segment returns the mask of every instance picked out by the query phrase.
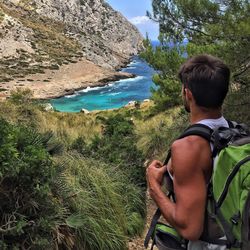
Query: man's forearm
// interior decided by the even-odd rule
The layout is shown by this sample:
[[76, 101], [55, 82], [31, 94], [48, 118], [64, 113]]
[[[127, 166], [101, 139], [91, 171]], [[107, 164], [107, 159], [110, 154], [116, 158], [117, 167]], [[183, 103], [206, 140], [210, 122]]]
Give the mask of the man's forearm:
[[155, 184], [149, 187], [149, 189], [150, 195], [160, 209], [163, 216], [167, 221], [170, 224], [175, 227], [177, 226], [178, 227], [176, 220], [175, 215], [176, 204], [171, 201], [165, 194], [161, 189], [161, 187], [159, 184]]

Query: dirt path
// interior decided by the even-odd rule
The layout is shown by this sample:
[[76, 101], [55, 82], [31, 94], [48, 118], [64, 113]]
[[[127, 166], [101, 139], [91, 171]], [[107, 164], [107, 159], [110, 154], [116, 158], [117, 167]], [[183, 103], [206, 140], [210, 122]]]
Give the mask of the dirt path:
[[[129, 250], [145, 250], [144, 243], [144, 241], [146, 234], [148, 231], [151, 221], [152, 217], [155, 212], [157, 208], [155, 204], [152, 199], [148, 196], [147, 199], [147, 214], [146, 225], [143, 233], [141, 237], [137, 237], [133, 239], [129, 242]], [[149, 250], [151, 246], [151, 241], [148, 248]]]

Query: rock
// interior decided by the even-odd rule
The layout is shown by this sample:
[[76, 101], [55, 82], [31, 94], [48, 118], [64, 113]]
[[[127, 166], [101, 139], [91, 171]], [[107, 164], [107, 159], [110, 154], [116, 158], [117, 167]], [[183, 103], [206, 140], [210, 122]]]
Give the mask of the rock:
[[143, 103], [147, 103], [150, 102], [150, 99], [145, 99], [144, 98]]
[[129, 107], [132, 108], [130, 107], [135, 108], [139, 108], [140, 107], [140, 103], [137, 101], [131, 101], [126, 105], [125, 106], [125, 107]]
[[57, 64], [53, 64], [49, 66], [49, 69], [54, 70], [58, 70], [59, 69], [59, 65]]
[[133, 108], [131, 107], [135, 108], [137, 102], [135, 101], [131, 101], [126, 105], [124, 106], [127, 108]]
[[[43, 23], [42, 18], [47, 17], [54, 26], [58, 25], [58, 35], [62, 37], [61, 27], [64, 27], [65, 32], [65, 36], [74, 39], [79, 43], [80, 47], [75, 53], [79, 55], [84, 52], [87, 59], [100, 66], [111, 69], [116, 69], [128, 62], [132, 55], [138, 54], [143, 47], [143, 38], [135, 26], [130, 23], [122, 14], [116, 11], [104, 0], [31, 0], [27, 1], [19, 0], [0, 0], [1, 3], [11, 10], [15, 9], [24, 17], [32, 22], [34, 17], [37, 23], [41, 17], [41, 23], [35, 24], [48, 27], [48, 24]], [[40, 46], [36, 43], [34, 38], [39, 35], [39, 39], [46, 39], [46, 34], [35, 34], [32, 29], [24, 26], [24, 22], [20, 22], [19, 17], [13, 15], [13, 17], [8, 14], [4, 19], [2, 27], [0, 27], [0, 34], [5, 30], [9, 31], [7, 36], [13, 37], [12, 42], [14, 46], [8, 46], [7, 42], [4, 47], [0, 46], [3, 50], [4, 55], [16, 54], [15, 47], [21, 48], [30, 53], [44, 53], [44, 56], [47, 56], [46, 51], [36, 51]], [[21, 31], [17, 42], [13, 42], [19, 30]], [[8, 26], [8, 21], [11, 21], [12, 27]], [[74, 61], [74, 57], [68, 59]], [[16, 46], [14, 43], [18, 43]]]
[[106, 83], [118, 81], [122, 79], [135, 78], [136, 76], [136, 75], [131, 73], [125, 72], [116, 72], [116, 73], [112, 75], [101, 80], [102, 83]]
[[47, 111], [53, 111], [54, 110], [53, 106], [49, 103], [47, 103], [43, 105], [44, 112], [45, 111], [49, 112]]
[[80, 112], [85, 114], [89, 114], [90, 112], [86, 109], [83, 108], [83, 110], [82, 108]]
[[[131, 56], [136, 55], [143, 47], [143, 38], [135, 26], [131, 24], [128, 20], [115, 10], [104, 0], [0, 0], [1, 13], [0, 28], [0, 73], [2, 76], [1, 81], [15, 85], [15, 80], [21, 78], [28, 79], [34, 79], [29, 75], [36, 74], [44, 74], [53, 75], [51, 82], [49, 78], [39, 76], [35, 81], [30, 83], [28, 87], [35, 89], [37, 98], [41, 98], [39, 93], [45, 91], [48, 93], [45, 98], [50, 97], [49, 93], [52, 93], [54, 76], [57, 77], [58, 70], [63, 73], [60, 81], [64, 84], [66, 72], [73, 64], [77, 66], [80, 60], [86, 65], [93, 64], [96, 68], [97, 74], [91, 72], [95, 83], [99, 78], [104, 80], [99, 84], [103, 86], [106, 82], [113, 81], [128, 77], [128, 75], [123, 75], [119, 72], [110, 78], [108, 73], [104, 73], [119, 69], [131, 60]], [[61, 88], [67, 88], [74, 89], [73, 85], [70, 83]], [[107, 79], [98, 76], [101, 70]], [[42, 91], [40, 83], [44, 83], [45, 88]], [[79, 81], [83, 75], [79, 74]], [[61, 93], [57, 95], [69, 94], [68, 93]], [[82, 88], [79, 84], [76, 88]], [[56, 96], [55, 92], [52, 96]]]

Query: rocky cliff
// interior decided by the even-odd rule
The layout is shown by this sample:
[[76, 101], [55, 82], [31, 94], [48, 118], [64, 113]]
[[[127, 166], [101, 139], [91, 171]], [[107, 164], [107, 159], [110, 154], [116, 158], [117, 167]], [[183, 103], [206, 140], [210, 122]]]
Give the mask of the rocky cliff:
[[104, 0], [0, 0], [0, 82], [7, 82], [17, 78], [21, 79], [30, 74], [41, 73], [48, 69], [55, 70], [59, 69], [64, 64], [68, 64], [75, 63], [83, 58], [87, 59], [95, 64], [108, 69], [114, 69], [118, 68], [129, 60], [130, 56], [136, 54], [142, 47], [142, 37], [136, 28], [123, 17], [119, 12], [115, 11]]

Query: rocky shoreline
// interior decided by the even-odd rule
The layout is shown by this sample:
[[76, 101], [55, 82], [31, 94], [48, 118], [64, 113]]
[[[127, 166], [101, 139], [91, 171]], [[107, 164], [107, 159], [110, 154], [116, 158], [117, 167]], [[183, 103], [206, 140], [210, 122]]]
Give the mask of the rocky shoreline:
[[11, 93], [11, 91], [19, 88], [22, 89], [30, 89], [33, 93], [33, 99], [45, 100], [57, 98], [68, 95], [72, 95], [76, 91], [84, 89], [88, 87], [93, 87], [104, 86], [111, 82], [117, 81], [121, 79], [131, 78], [135, 77], [135, 75], [124, 72], [115, 71], [98, 66], [91, 62], [84, 59], [82, 59], [77, 62], [62, 66], [56, 70], [47, 70], [43, 73], [35, 74], [26, 76], [24, 79], [16, 79], [4, 84], [5, 85], [0, 84], [0, 88], [4, 87], [7, 90], [0, 92], [0, 97], [2, 100], [7, 98]]
[[89, 87], [91, 88], [98, 87], [103, 87], [107, 85], [112, 82], [118, 81], [124, 79], [133, 78], [137, 75], [124, 72], [125, 73], [118, 72], [114, 72], [114, 74], [109, 76], [109, 77], [101, 79], [97, 82], [87, 83], [85, 84], [89, 84], [83, 87], [82, 87], [70, 89], [65, 89], [65, 93], [64, 93], [61, 95], [57, 95], [44, 98], [40, 98], [40, 100], [57, 99], [66, 96], [75, 94], [75, 92], [83, 90]]

